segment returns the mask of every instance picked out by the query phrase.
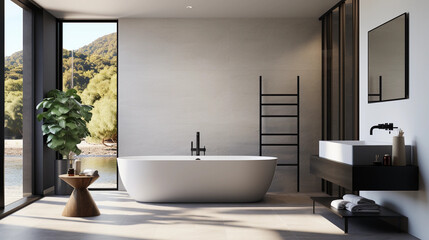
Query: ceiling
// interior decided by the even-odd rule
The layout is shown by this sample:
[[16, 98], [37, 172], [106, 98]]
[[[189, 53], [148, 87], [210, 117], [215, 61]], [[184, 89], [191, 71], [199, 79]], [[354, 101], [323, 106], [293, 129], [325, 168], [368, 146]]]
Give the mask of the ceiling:
[[[318, 18], [340, 0], [32, 0], [58, 18], [69, 19], [106, 19], [129, 18], [290, 18], [311, 17]], [[192, 8], [187, 8], [187, 6], [192, 6]]]

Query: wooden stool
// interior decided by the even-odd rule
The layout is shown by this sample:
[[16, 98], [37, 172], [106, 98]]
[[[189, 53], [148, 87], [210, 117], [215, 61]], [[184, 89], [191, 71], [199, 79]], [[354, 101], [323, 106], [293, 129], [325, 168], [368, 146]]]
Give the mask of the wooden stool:
[[88, 217], [101, 215], [97, 207], [87, 188], [87, 187], [98, 179], [98, 176], [68, 176], [68, 174], [63, 174], [58, 177], [67, 183], [74, 188], [74, 189], [63, 211], [62, 216], [71, 217]]

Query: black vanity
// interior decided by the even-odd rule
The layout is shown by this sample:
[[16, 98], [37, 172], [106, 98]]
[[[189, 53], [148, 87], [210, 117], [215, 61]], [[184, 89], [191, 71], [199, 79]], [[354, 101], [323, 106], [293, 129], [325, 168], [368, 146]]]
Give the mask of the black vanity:
[[344, 188], [353, 191], [413, 191], [418, 190], [418, 185], [419, 181], [418, 176], [418, 167], [413, 165], [403, 166], [385, 166], [363, 165], [351, 165], [334, 161], [316, 156], [312, 156], [310, 162], [310, 173]]
[[[310, 172], [318, 177], [336, 184], [349, 190], [356, 191], [413, 191], [418, 190], [419, 176], [417, 166], [410, 165], [406, 166], [385, 166], [363, 165], [351, 165], [334, 161], [316, 156], [312, 156], [310, 162]], [[330, 202], [340, 197], [310, 197], [313, 201], [313, 213], [315, 213], [315, 203], [319, 203], [344, 220], [344, 233], [348, 233], [348, 220], [351, 218], [392, 218], [397, 219], [398, 229], [401, 225], [401, 220], [406, 217], [382, 206], [379, 213], [353, 213], [346, 210], [339, 210], [331, 207]]]

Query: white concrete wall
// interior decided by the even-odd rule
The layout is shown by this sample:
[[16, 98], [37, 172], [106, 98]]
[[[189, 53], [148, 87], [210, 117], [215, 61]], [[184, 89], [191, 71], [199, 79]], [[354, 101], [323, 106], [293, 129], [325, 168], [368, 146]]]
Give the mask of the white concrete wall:
[[[388, 132], [375, 130], [374, 135], [370, 137], [369, 130], [371, 126], [379, 123], [392, 122], [404, 130], [406, 142], [415, 146], [415, 155], [420, 171], [420, 190], [408, 192], [404, 191], [380, 192], [362, 192], [362, 195], [372, 198], [386, 206], [390, 207], [408, 217], [409, 232], [419, 238], [424, 239], [429, 239], [429, 230], [427, 223], [429, 208], [429, 195], [427, 189], [429, 178], [429, 129], [428, 125], [429, 113], [428, 103], [429, 99], [428, 91], [429, 87], [428, 75], [429, 57], [429, 29], [426, 25], [429, 21], [429, 1], [423, 0], [360, 0], [360, 7], [360, 119], [361, 139], [391, 142], [393, 137]], [[371, 29], [405, 12], [409, 12], [410, 39], [410, 64], [410, 93], [410, 98], [406, 100], [367, 104], [367, 78], [368, 74], [367, 63], [367, 32]]]
[[[264, 86], [267, 92], [280, 93], [296, 91], [296, 76], [300, 75], [302, 80], [301, 103], [301, 131], [302, 187], [304, 191], [318, 191], [321, 183], [309, 173], [309, 156], [318, 152], [317, 142], [320, 137], [321, 95], [321, 36], [320, 22], [315, 19], [119, 19], [119, 156], [138, 155], [190, 155], [190, 141], [195, 141], [195, 131], [201, 131], [201, 143], [206, 146], [208, 155], [258, 155], [259, 107], [259, 75], [263, 75], [266, 82]], [[279, 167], [271, 191], [295, 191], [295, 168]], [[277, 124], [278, 129], [288, 124]]]

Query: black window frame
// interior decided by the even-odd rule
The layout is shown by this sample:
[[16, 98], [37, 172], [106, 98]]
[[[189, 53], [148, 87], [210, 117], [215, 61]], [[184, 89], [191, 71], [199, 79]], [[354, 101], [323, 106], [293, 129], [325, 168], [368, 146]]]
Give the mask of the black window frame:
[[[119, 41], [118, 42], [119, 34], [119, 25], [117, 19], [57, 19], [57, 87], [59, 90], [63, 90], [62, 85], [63, 87], [63, 60], [62, 56], [63, 46], [63, 23], [114, 23], [116, 24], [117, 58], [117, 103], [119, 99], [119, 93], [118, 89], [119, 85]], [[88, 188], [89, 190], [102, 191], [110, 191], [119, 189], [119, 175], [118, 164], [116, 161], [116, 188]], [[117, 104], [117, 112], [116, 116], [117, 120], [117, 133], [119, 137], [119, 123], [118, 108], [119, 104]], [[118, 157], [119, 149], [119, 139], [117, 145], [117, 150], [116, 157]]]
[[[4, 149], [3, 143], [0, 147], [0, 219], [32, 203], [41, 198], [41, 195], [35, 195], [35, 180], [36, 176], [35, 167], [34, 144], [35, 99], [34, 96], [35, 89], [34, 85], [35, 71], [35, 41], [36, 37], [35, 32], [36, 27], [35, 22], [36, 14], [40, 14], [41, 7], [27, 0], [9, 0], [23, 9], [23, 65], [24, 69], [23, 82], [23, 107], [23, 131], [26, 132], [23, 136], [23, 197], [18, 201], [5, 205], [5, 198]], [[0, 99], [3, 103], [0, 108], [0, 114], [1, 122], [4, 126], [4, 79], [5, 73], [4, 64], [5, 54], [4, 50], [5, 40], [5, 24], [4, 26], [5, 12], [5, 0], [0, 0], [0, 18], [4, 20], [0, 25], [0, 30], [3, 36], [0, 39], [0, 72], [3, 80], [0, 83]], [[4, 144], [4, 129], [4, 128], [0, 128], [0, 136]]]

